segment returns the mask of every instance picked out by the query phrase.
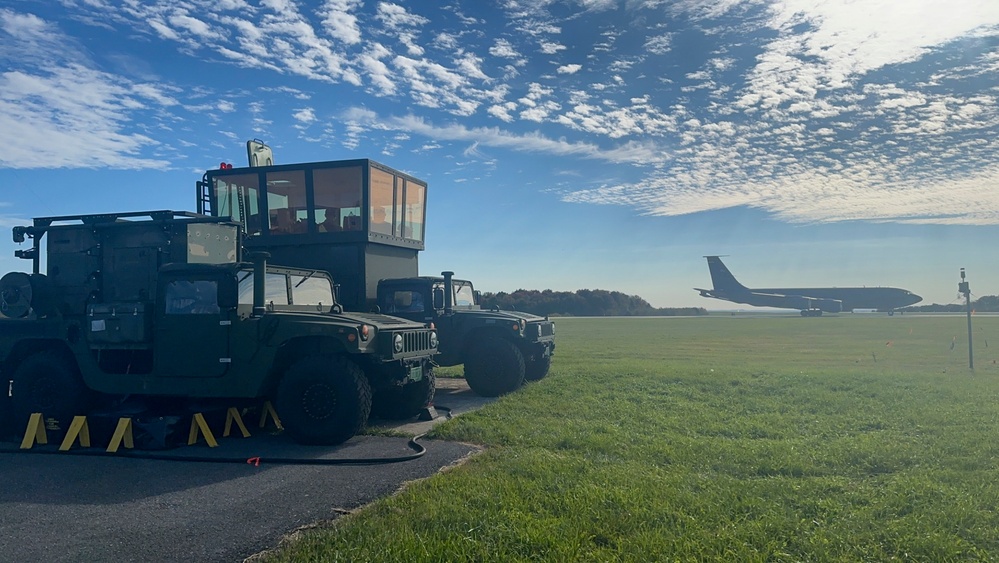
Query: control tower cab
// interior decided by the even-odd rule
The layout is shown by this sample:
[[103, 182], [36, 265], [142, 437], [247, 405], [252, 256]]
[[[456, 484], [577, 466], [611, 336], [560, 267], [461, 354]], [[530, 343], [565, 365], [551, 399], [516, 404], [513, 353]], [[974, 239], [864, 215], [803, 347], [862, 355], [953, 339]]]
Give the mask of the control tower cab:
[[245, 250], [267, 250], [274, 264], [328, 270], [340, 286], [340, 300], [348, 310], [366, 310], [376, 292], [379, 278], [418, 276], [418, 252], [424, 249], [427, 183], [369, 159], [350, 160], [234, 168], [227, 165], [208, 171], [197, 185], [198, 212], [218, 217], [228, 217], [243, 226]]

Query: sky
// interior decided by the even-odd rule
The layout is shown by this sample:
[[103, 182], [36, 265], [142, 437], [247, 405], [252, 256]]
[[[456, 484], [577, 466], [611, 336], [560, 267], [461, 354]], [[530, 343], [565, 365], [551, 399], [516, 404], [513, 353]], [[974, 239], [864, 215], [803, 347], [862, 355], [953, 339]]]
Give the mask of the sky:
[[[999, 294], [999, 103], [999, 3], [994, 0], [512, 0], [500, 1], [232, 0], [0, 0], [0, 230], [30, 223], [32, 217], [157, 209], [195, 210], [195, 181], [223, 161], [245, 166], [247, 140], [257, 138], [272, 146], [276, 164], [370, 158], [428, 182], [426, 249], [420, 256], [421, 274], [452, 270], [484, 291], [608, 289], [642, 297], [657, 307], [731, 308], [731, 304], [698, 296], [692, 287], [711, 287], [704, 255], [722, 255], [734, 275], [747, 286], [890, 286], [908, 288], [929, 303], [958, 303], [959, 268], [966, 268], [973, 296]], [[28, 270], [31, 263], [12, 257], [16, 246], [7, 235], [0, 244], [0, 271]]]

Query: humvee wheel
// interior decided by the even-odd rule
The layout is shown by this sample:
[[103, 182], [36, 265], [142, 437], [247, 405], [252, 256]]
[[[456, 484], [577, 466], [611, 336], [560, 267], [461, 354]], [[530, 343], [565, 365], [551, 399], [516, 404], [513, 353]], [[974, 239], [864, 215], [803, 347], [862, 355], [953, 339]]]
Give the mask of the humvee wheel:
[[358, 365], [342, 358], [323, 356], [311, 356], [303, 359], [294, 364], [286, 371], [279, 384], [276, 396], [277, 411], [286, 429], [297, 442], [308, 444], [335, 445], [350, 439], [362, 429], [369, 417], [371, 406], [371, 390], [368, 382]]
[[545, 356], [536, 356], [525, 364], [525, 380], [533, 382], [541, 380], [548, 374], [551, 364], [551, 355]]
[[471, 389], [481, 396], [494, 397], [517, 390], [523, 385], [525, 374], [525, 363], [522, 353], [513, 343], [500, 337], [490, 336], [473, 345], [464, 363], [464, 373], [466, 381]]
[[22, 432], [31, 414], [40, 412], [46, 421], [55, 420], [59, 429], [66, 430], [74, 416], [87, 414], [90, 406], [92, 395], [84, 383], [75, 365], [61, 355], [51, 352], [40, 352], [26, 358], [15, 370], [12, 378], [10, 403], [16, 432]]
[[401, 385], [395, 385], [377, 390], [374, 394], [372, 408], [372, 415], [387, 420], [404, 420], [415, 416], [424, 408], [431, 404], [435, 393], [436, 379], [433, 370], [429, 368], [424, 371], [422, 380]]
[[4, 439], [12, 434], [14, 429], [12, 423], [11, 405], [9, 397], [9, 381], [3, 379], [0, 383], [0, 440]]

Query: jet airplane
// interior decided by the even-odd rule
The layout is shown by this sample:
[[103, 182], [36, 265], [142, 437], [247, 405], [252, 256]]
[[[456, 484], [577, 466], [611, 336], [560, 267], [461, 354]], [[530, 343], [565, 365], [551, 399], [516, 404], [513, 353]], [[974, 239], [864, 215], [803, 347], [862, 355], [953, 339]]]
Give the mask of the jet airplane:
[[774, 288], [748, 288], [739, 283], [724, 264], [719, 256], [706, 256], [713, 285], [712, 289], [693, 288], [702, 296], [755, 306], [797, 309], [801, 311], [801, 316], [821, 316], [823, 312], [835, 313], [857, 309], [873, 309], [894, 314], [895, 309], [914, 304], [922, 300], [921, 297], [905, 289], [886, 287]]

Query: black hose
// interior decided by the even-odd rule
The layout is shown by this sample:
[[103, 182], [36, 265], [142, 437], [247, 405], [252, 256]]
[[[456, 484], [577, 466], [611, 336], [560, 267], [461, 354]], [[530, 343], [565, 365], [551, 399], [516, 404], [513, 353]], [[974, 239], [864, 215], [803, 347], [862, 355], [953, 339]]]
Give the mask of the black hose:
[[[248, 458], [238, 457], [184, 456], [139, 452], [128, 450], [120, 452], [110, 452], [94, 450], [72, 450], [64, 451], [58, 450], [24, 449], [10, 450], [0, 449], [0, 453], [22, 453], [53, 454], [98, 457], [187, 462], [220, 463], [245, 463], [256, 466], [263, 464], [280, 465], [376, 465], [405, 462], [417, 459], [426, 454], [426, 448], [417, 442], [426, 435], [425, 433], [411, 437], [407, 445], [415, 452], [405, 456], [378, 458], [339, 458], [335, 459], [313, 458], [273, 458], [258, 456]], [[450, 407], [436, 406], [435, 408], [447, 411], [447, 419], [452, 417]]]
[[82, 456], [186, 462], [223, 463], [245, 463], [256, 466], [263, 464], [278, 465], [372, 465], [396, 463], [414, 460], [424, 455], [427, 449], [417, 442], [426, 435], [422, 434], [412, 437], [407, 444], [415, 453], [404, 456], [380, 458], [343, 458], [335, 459], [313, 458], [288, 458], [256, 456], [248, 458], [241, 457], [189, 456], [139, 452], [128, 450], [114, 453], [96, 450], [70, 450], [66, 451], [47, 449], [31, 449], [0, 450], [0, 453], [18, 453], [57, 454], [65, 456]]

